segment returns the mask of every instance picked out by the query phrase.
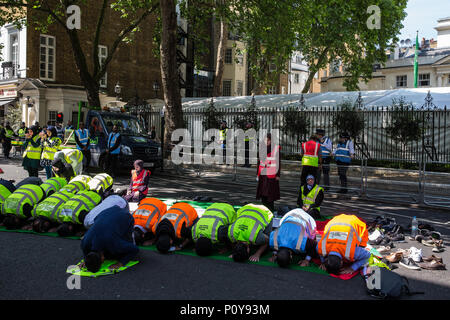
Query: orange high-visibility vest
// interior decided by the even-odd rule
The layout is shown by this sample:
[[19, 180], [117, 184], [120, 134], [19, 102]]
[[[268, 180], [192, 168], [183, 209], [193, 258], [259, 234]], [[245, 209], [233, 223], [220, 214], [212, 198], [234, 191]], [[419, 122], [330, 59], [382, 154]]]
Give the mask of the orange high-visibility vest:
[[320, 143], [316, 142], [312, 140], [310, 140], [302, 144], [303, 155], [302, 158], [302, 165], [304, 165], [318, 167], [319, 163], [319, 159], [318, 155], [320, 150]]
[[194, 221], [198, 216], [196, 210], [192, 206], [187, 203], [180, 202], [174, 204], [168, 209], [164, 215], [161, 215], [157, 223], [154, 225], [152, 230], [153, 234], [156, 234], [156, 230], [159, 223], [164, 219], [168, 219], [172, 224], [174, 226], [176, 239], [177, 238], [181, 239], [181, 230], [184, 222], [187, 228], [188, 227], [192, 226]]
[[364, 247], [367, 245], [368, 239], [367, 225], [354, 215], [348, 215], [342, 214], [335, 217], [327, 223], [324, 230], [324, 234], [318, 244], [318, 253], [322, 256], [327, 256], [331, 251], [338, 252], [346, 261], [354, 261], [354, 254], [357, 246]]
[[134, 217], [135, 225], [138, 225], [144, 228], [148, 231], [152, 230], [154, 225], [156, 224], [160, 217], [160, 216], [165, 214], [167, 209], [167, 205], [159, 199], [153, 198], [144, 198], [139, 204], [138, 208], [134, 211], [133, 216]]
[[275, 146], [271, 151], [271, 152], [267, 154], [265, 161], [260, 161], [259, 164], [258, 173], [258, 177], [262, 174], [267, 176], [269, 178], [275, 178], [279, 168], [278, 167], [278, 161], [280, 146]]
[[[146, 177], [151, 174], [149, 170], [143, 169], [138, 176], [136, 173], [136, 169], [131, 171], [132, 175], [132, 190], [130, 191], [134, 192], [138, 191], [138, 188], [142, 186], [144, 186], [144, 182]], [[148, 193], [148, 185], [145, 190], [142, 193], [145, 195], [149, 194]]]

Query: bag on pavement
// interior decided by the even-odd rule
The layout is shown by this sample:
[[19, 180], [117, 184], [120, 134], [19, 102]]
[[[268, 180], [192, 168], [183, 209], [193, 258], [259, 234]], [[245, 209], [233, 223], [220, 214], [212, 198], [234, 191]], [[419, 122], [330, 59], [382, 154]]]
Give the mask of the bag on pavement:
[[406, 277], [402, 276], [383, 267], [371, 266], [372, 272], [364, 277], [366, 282], [367, 290], [368, 294], [373, 297], [380, 299], [397, 299], [404, 295], [424, 294], [424, 292], [411, 292], [409, 288], [409, 283]]

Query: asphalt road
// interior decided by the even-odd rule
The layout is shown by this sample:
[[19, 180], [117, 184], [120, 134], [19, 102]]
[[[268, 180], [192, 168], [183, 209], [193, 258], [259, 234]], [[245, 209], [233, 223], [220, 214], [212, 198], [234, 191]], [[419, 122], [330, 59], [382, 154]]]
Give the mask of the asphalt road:
[[[329, 276], [302, 271], [255, 265], [250, 263], [243, 264], [199, 257], [174, 254], [162, 255], [154, 251], [141, 250], [139, 254], [140, 264], [116, 275], [97, 278], [81, 278], [81, 289], [67, 289], [67, 280], [70, 275], [65, 272], [67, 267], [78, 262], [81, 258], [80, 241], [20, 233], [0, 232], [0, 300], [23, 299], [101, 300], [105, 299], [134, 300], [249, 300], [373, 300], [366, 294], [364, 281], [359, 276], [345, 282]], [[218, 179], [213, 181], [190, 177], [177, 177], [169, 174], [156, 172], [150, 181], [151, 195], [156, 197], [189, 198], [198, 195], [212, 196], [213, 201], [226, 201], [240, 205], [254, 201], [256, 187], [252, 185], [243, 186]], [[325, 216], [346, 212], [358, 213], [363, 219], [371, 219], [380, 214], [387, 214], [395, 218], [399, 224], [407, 225], [413, 215], [431, 224], [444, 235], [445, 245], [449, 245], [450, 227], [449, 222], [450, 212], [420, 209], [399, 205], [378, 204], [374, 202], [355, 201], [348, 198], [331, 198], [327, 194], [322, 212]], [[400, 266], [394, 271], [408, 277], [412, 291], [424, 291], [426, 295], [418, 295], [402, 298], [406, 300], [435, 300], [450, 299], [450, 271], [407, 270]], [[6, 172], [1, 177], [18, 181], [27, 176], [17, 160], [7, 161], [0, 159], [0, 167]], [[282, 198], [276, 205], [294, 205], [296, 201], [296, 190], [282, 190]], [[407, 248], [413, 245], [423, 250], [424, 256], [432, 254], [431, 249], [409, 239], [407, 243], [398, 243], [396, 247]], [[115, 188], [129, 184], [128, 176], [116, 180]], [[447, 250], [440, 254], [448, 265], [450, 255]]]

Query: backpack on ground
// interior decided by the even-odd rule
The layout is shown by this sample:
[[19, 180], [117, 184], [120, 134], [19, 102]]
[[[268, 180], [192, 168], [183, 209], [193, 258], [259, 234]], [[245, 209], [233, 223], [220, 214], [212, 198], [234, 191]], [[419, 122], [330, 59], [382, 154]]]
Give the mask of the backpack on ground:
[[397, 299], [404, 295], [424, 294], [424, 292], [411, 292], [409, 288], [409, 283], [407, 278], [389, 270], [383, 267], [371, 266], [372, 272], [364, 277], [366, 283], [368, 294], [373, 297], [380, 299]]

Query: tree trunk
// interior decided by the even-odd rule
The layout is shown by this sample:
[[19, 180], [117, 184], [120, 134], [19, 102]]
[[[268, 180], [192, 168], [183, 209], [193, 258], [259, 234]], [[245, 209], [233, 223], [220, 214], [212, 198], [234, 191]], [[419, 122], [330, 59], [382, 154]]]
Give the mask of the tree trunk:
[[310, 71], [311, 71], [306, 82], [302, 91], [302, 93], [308, 93], [309, 90], [313, 81], [313, 79], [316, 73], [320, 71], [320, 69], [323, 65], [326, 60], [329, 48], [327, 47], [326, 47], [318, 59], [315, 63], [311, 63], [310, 66]]
[[164, 150], [170, 150], [171, 136], [175, 129], [183, 127], [183, 119], [181, 97], [179, 86], [179, 76], [176, 57], [177, 41], [177, 25], [176, 0], [161, 0], [160, 4], [162, 28], [160, 51], [160, 59], [162, 83], [162, 87], [164, 95], [165, 105], [167, 109], [165, 115]]
[[227, 39], [227, 28], [225, 23], [222, 18], [220, 21], [220, 35], [217, 49], [216, 66], [214, 81], [213, 96], [215, 97], [222, 96], [223, 92], [222, 91], [222, 81], [224, 69], [224, 64], [225, 54]]
[[302, 91], [302, 93], [308, 93], [308, 92], [310, 88], [314, 77], [316, 72], [310, 72], [307, 80]]

